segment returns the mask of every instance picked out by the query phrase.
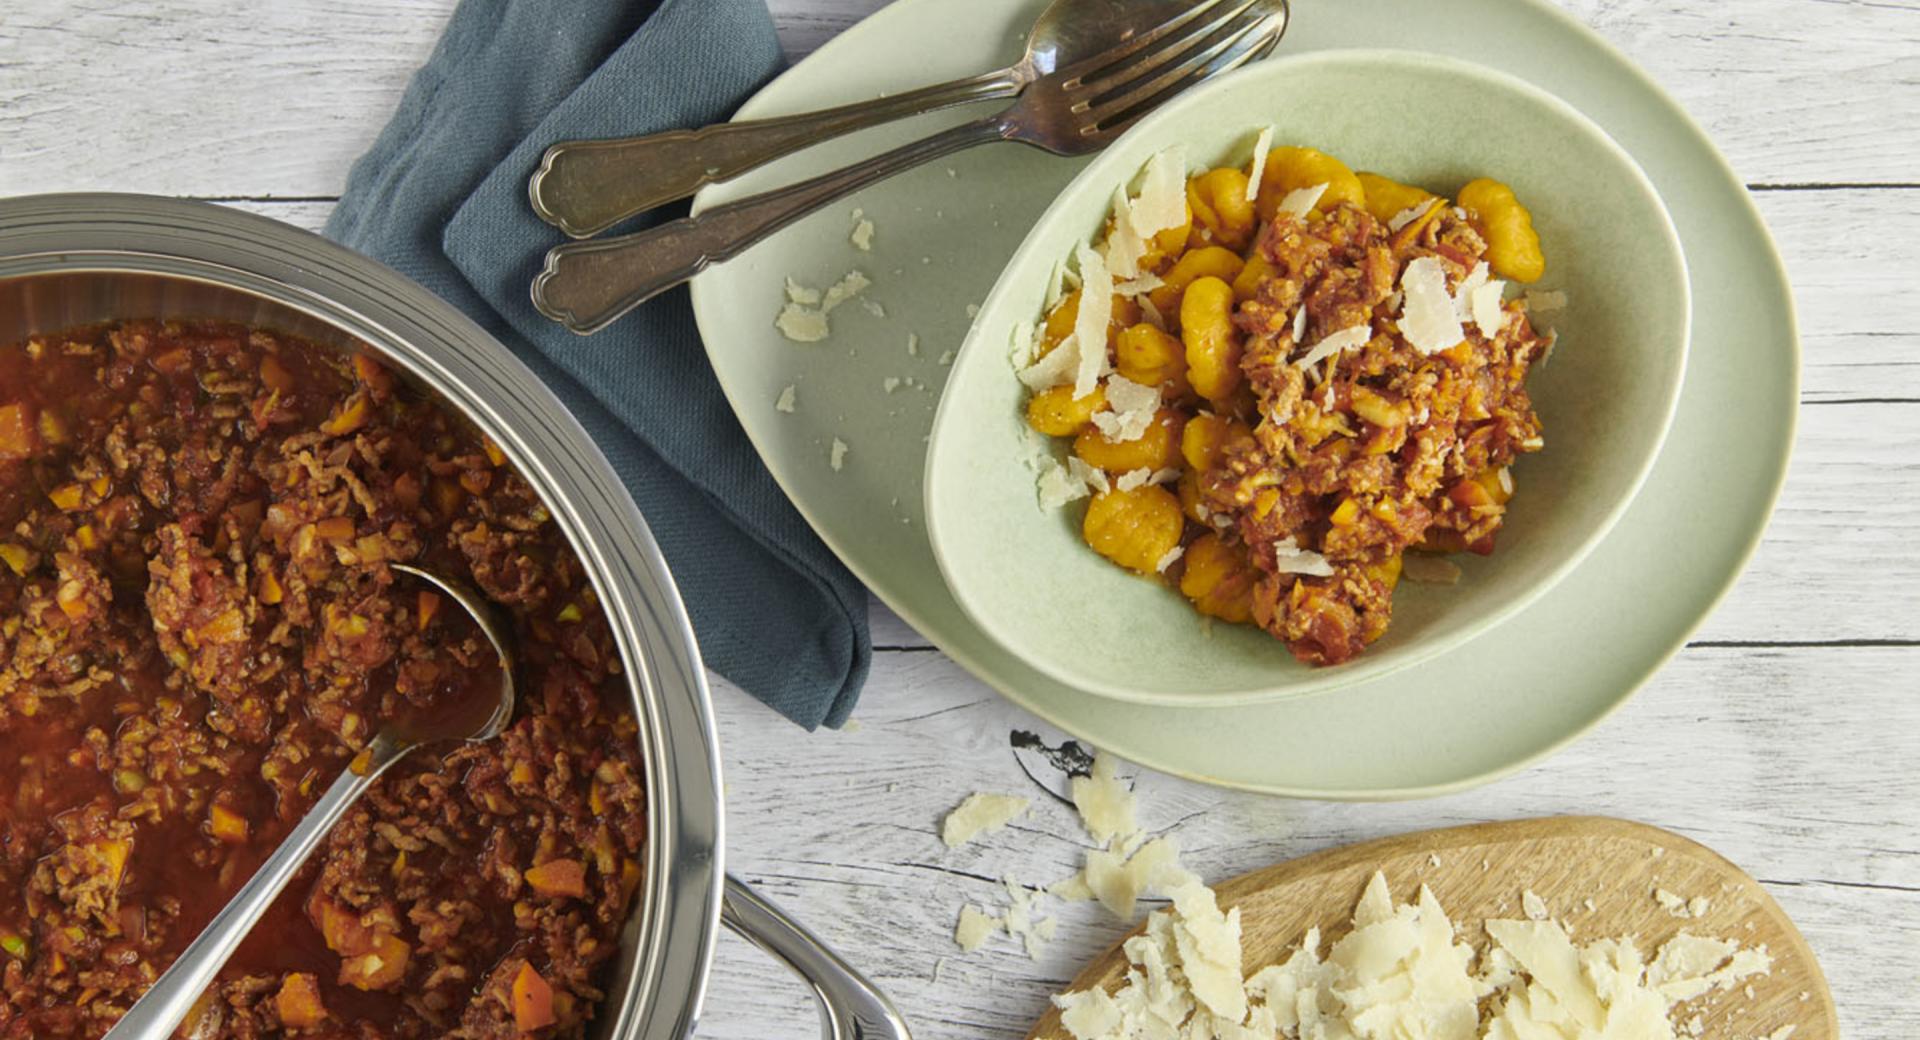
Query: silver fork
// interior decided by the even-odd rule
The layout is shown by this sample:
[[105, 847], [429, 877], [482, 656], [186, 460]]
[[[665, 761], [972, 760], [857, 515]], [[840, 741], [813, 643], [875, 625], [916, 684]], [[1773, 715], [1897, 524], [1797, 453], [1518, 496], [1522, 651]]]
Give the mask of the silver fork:
[[1085, 154], [1103, 148], [1145, 113], [1198, 81], [1240, 66], [1269, 52], [1286, 30], [1289, 0], [1227, 0], [1198, 6], [1118, 46], [1036, 80], [1003, 113], [964, 124], [882, 154], [864, 162], [780, 189], [737, 200], [636, 234], [564, 244], [551, 250], [532, 286], [532, 302], [542, 314], [581, 335], [598, 331], [646, 300], [733, 256], [817, 209], [897, 173], [954, 152], [992, 141], [1017, 141], [1061, 155]]

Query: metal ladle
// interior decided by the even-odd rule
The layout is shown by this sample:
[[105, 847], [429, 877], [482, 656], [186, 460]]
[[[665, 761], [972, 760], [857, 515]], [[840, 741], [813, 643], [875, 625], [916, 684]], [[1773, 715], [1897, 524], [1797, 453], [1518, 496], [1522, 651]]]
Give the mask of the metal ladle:
[[471, 710], [425, 713], [418, 718], [389, 719], [241, 889], [102, 1040], [159, 1040], [172, 1035], [242, 941], [337, 821], [383, 772], [422, 745], [448, 740], [487, 741], [499, 736], [511, 718], [515, 702], [513, 655], [502, 624], [491, 604], [466, 585], [412, 566], [392, 564], [391, 569], [412, 575], [441, 589], [470, 614], [497, 654], [501, 672], [500, 694], [492, 701], [459, 706]]
[[1085, 60], [1169, 21], [1194, 5], [1192, 0], [1053, 0], [1034, 23], [1021, 59], [1009, 67], [968, 78], [811, 113], [615, 139], [565, 141], [549, 147], [528, 188], [534, 212], [572, 237], [590, 237], [633, 215], [690, 195], [705, 185], [733, 177], [815, 143], [897, 119], [976, 102], [1013, 98], [1036, 80], [1064, 66]]

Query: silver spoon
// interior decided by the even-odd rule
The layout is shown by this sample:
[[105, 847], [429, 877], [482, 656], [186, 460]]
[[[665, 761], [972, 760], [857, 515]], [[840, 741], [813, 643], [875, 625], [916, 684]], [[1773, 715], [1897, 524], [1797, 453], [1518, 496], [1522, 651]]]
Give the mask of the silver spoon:
[[730, 178], [815, 143], [892, 120], [969, 103], [1015, 97], [1035, 79], [1092, 56], [1162, 24], [1194, 5], [1192, 0], [1053, 0], [1032, 26], [1023, 57], [1012, 66], [970, 78], [816, 112], [786, 117], [722, 124], [629, 138], [567, 141], [550, 146], [528, 187], [533, 210], [544, 220], [576, 238], [594, 235], [633, 215], [690, 195], [707, 184]]
[[859, 163], [788, 187], [744, 198], [633, 235], [570, 243], [552, 249], [532, 286], [532, 301], [540, 313], [581, 335], [598, 331], [644, 301], [733, 256], [815, 210], [892, 175], [950, 153], [993, 141], [1017, 141], [1063, 155], [1085, 154], [1102, 148], [1148, 111], [1198, 81], [1239, 66], [1270, 51], [1287, 26], [1288, 0], [1202, 0], [1177, 18], [1083, 61], [1063, 66], [1031, 83], [1005, 112], [958, 126]]
[[472, 616], [496, 653], [501, 669], [500, 693], [493, 701], [449, 706], [461, 710], [425, 713], [420, 718], [389, 720], [249, 880], [102, 1040], [156, 1040], [171, 1036], [254, 925], [333, 826], [382, 773], [421, 745], [456, 739], [477, 742], [493, 739], [505, 729], [514, 709], [513, 657], [503, 624], [487, 601], [467, 586], [415, 567], [395, 564], [390, 568], [415, 576], [443, 590]]

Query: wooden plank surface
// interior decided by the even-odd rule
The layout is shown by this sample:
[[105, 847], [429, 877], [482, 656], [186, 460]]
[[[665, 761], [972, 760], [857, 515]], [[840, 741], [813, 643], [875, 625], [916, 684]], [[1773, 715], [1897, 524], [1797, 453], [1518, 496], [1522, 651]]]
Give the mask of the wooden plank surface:
[[[1655, 822], [1707, 843], [1754, 874], [1795, 920], [1823, 961], [1849, 1038], [1908, 1038], [1920, 966], [1920, 584], [1920, 271], [1920, 1], [1900, 0], [1564, 0], [1564, 6], [1643, 65], [1712, 133], [1750, 185], [1788, 261], [1806, 347], [1801, 433], [1782, 506], [1751, 569], [1693, 643], [1613, 720], [1553, 759], [1490, 787], [1433, 801], [1370, 806], [1291, 802], [1218, 791], [1149, 772], [1137, 778], [1145, 825], [1178, 835], [1192, 867], [1220, 879], [1338, 844], [1431, 827], [1561, 813], [1603, 813]], [[1048, 996], [1126, 929], [1087, 903], [1061, 909], [1060, 937], [1033, 961], [1004, 941], [965, 957], [947, 939], [962, 901], [999, 902], [998, 878], [1043, 884], [1071, 873], [1086, 841], [1071, 813], [1029, 778], [1007, 744], [1011, 730], [1059, 736], [974, 681], [883, 608], [873, 610], [877, 663], [854, 730], [805, 738], [723, 681], [715, 687], [728, 780], [729, 864], [794, 911], [892, 992], [922, 1040], [1022, 1037]], [[351, 162], [380, 129], [411, 72], [430, 51], [454, 0], [11, 0], [0, 13], [0, 194], [94, 188], [218, 199], [311, 228], [321, 224]], [[730, 936], [722, 942], [701, 1037], [747, 1040], [810, 1034], [815, 1023], [803, 989]], [[973, 846], [947, 851], [934, 834], [939, 817], [971, 790], [1032, 794], [1031, 816]], [[885, 0], [770, 0], [790, 56], [805, 54]]]

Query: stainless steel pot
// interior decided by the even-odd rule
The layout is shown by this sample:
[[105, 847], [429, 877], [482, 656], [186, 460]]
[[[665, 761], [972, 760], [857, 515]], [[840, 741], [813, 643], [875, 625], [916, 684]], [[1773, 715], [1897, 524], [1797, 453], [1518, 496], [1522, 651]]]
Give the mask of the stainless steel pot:
[[626, 669], [646, 768], [650, 833], [643, 881], [594, 1033], [601, 1040], [680, 1040], [693, 1032], [705, 993], [718, 925], [723, 923], [800, 974], [820, 1003], [823, 1033], [841, 1040], [907, 1038], [907, 1026], [882, 994], [799, 925], [724, 871], [720, 769], [709, 694], [695, 639], [671, 576], [645, 522], [601, 452], [545, 385], [477, 325], [406, 277], [317, 236], [275, 221], [204, 203], [133, 195], [74, 194], [0, 200], [0, 344], [75, 325], [136, 317], [228, 320], [269, 327], [340, 347], [366, 343], [461, 412], [498, 443], [546, 503], [594, 582]]

